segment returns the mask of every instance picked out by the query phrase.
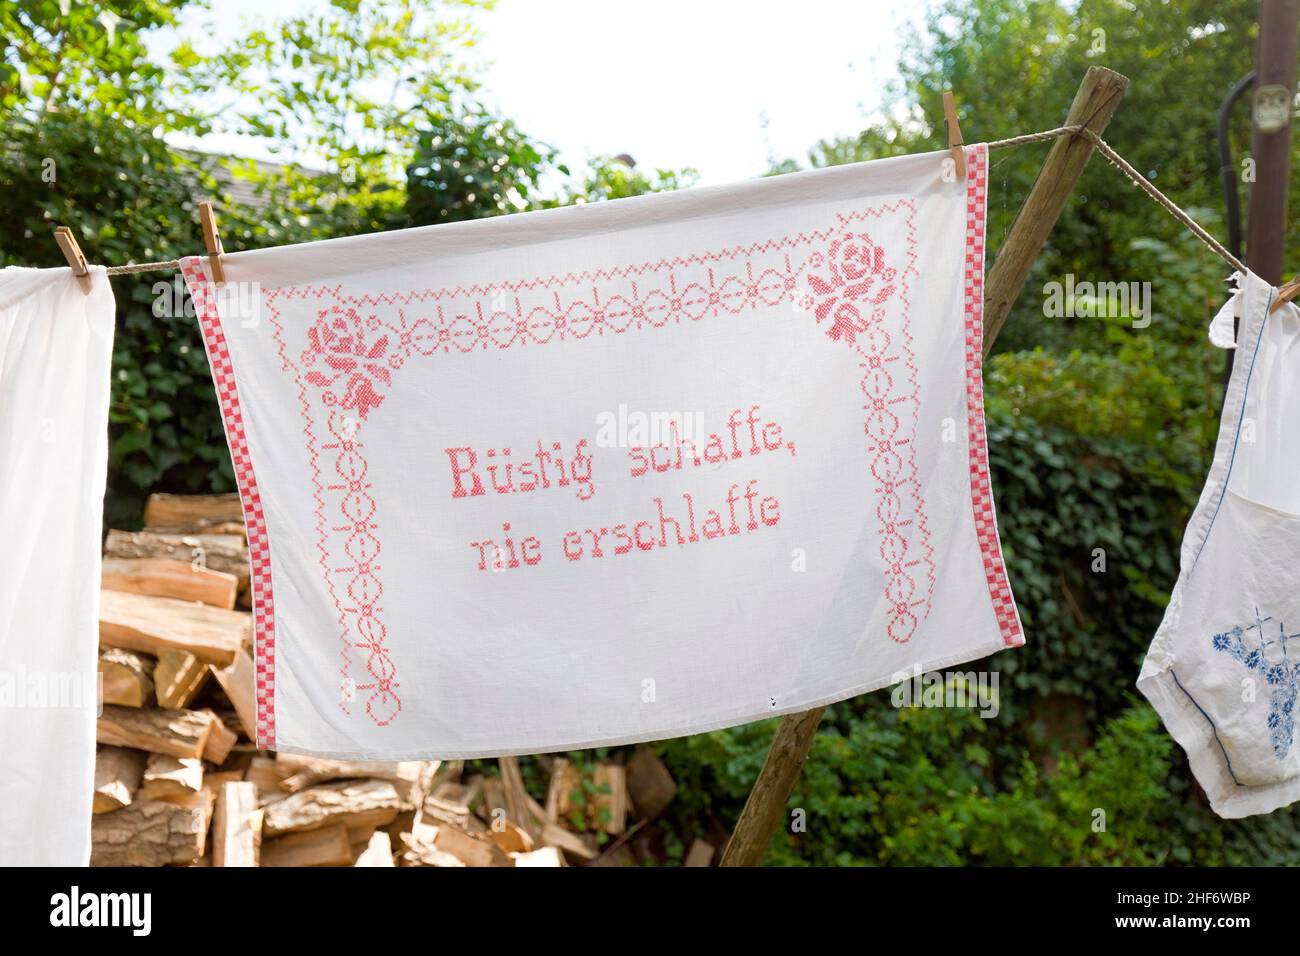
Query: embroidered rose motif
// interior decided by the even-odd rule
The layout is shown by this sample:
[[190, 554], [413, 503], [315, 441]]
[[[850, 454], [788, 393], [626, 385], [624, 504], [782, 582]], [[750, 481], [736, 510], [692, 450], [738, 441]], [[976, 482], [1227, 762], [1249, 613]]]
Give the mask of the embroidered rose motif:
[[[355, 310], [336, 307], [320, 311], [316, 324], [308, 331], [309, 347], [304, 354], [305, 364], [315, 364], [319, 359], [329, 371], [314, 369], [306, 374], [306, 380], [324, 390], [323, 400], [329, 405], [354, 410], [362, 420], [384, 400], [376, 386], [391, 386], [391, 373], [387, 363], [389, 340], [385, 334], [368, 344], [366, 330], [360, 317]], [[341, 380], [343, 384], [341, 396], [338, 389]]]
[[895, 292], [896, 270], [886, 265], [884, 249], [876, 244], [864, 233], [845, 233], [833, 241], [824, 258], [818, 254], [810, 257], [809, 264], [822, 272], [810, 274], [808, 279], [813, 295], [816, 321], [831, 320], [827, 335], [833, 340], [843, 340], [852, 346], [856, 341], [856, 334], [867, 331], [869, 323], [862, 313], [870, 311], [872, 321], [883, 317], [883, 310], [866, 308], [880, 305]]

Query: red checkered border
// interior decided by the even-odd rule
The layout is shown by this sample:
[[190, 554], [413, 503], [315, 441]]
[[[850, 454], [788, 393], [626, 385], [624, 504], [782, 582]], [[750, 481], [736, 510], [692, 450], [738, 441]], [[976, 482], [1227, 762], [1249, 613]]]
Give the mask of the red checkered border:
[[213, 293], [213, 287], [203, 270], [201, 257], [189, 257], [182, 260], [181, 267], [193, 301], [205, 344], [222, 413], [224, 427], [231, 455], [245, 519], [250, 565], [250, 581], [256, 648], [255, 659], [256, 741], [260, 750], [275, 750], [275, 625], [270, 556], [266, 522], [257, 482], [247, 444], [243, 419], [230, 355]]
[[1008, 579], [1000, 545], [990, 481], [982, 383], [984, 276], [987, 182], [987, 147], [981, 144], [966, 149], [967, 183], [964, 303], [966, 355], [965, 366], [971, 490], [974, 520], [992, 605], [1005, 646], [1015, 647], [1024, 644], [1024, 635]]

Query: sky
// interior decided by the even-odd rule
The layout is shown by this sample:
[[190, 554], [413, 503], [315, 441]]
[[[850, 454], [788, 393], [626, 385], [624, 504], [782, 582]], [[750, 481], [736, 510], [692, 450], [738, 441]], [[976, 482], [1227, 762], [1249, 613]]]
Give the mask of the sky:
[[[751, 3], [668, 0], [642, 5], [596, 0], [501, 0], [498, 8], [482, 18], [483, 42], [479, 51], [489, 62], [486, 86], [504, 110], [525, 128], [568, 154], [629, 153], [642, 168], [697, 167], [704, 182], [722, 182], [760, 175], [774, 158], [803, 157], [819, 138], [859, 132], [867, 116], [881, 111], [881, 89], [896, 76], [896, 38], [905, 14], [920, 15], [922, 3], [839, 0], [789, 0]], [[622, 23], [609, 14], [617, 9], [631, 12]]]
[[[732, 181], [761, 175], [773, 161], [792, 157], [804, 161], [808, 150], [819, 138], [855, 133], [886, 108], [881, 93], [896, 76], [897, 36], [904, 23], [919, 23], [926, 0], [665, 0], [643, 5], [601, 0], [499, 0], [496, 8], [476, 17], [481, 39], [467, 59], [481, 65], [485, 99], [530, 135], [560, 150], [563, 160], [575, 166], [597, 154], [631, 154], [640, 169], [696, 167], [704, 184]], [[269, 9], [278, 17], [302, 12], [318, 0], [213, 0], [213, 10], [191, 15], [180, 33], [213, 21], [219, 38], [232, 39]], [[257, 143], [215, 135], [191, 146], [258, 158], [272, 158]]]

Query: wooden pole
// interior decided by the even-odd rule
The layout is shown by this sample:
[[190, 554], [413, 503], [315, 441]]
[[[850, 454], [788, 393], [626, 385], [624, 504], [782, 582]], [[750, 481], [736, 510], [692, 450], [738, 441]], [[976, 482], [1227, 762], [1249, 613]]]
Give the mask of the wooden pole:
[[[1078, 136], [1057, 138], [986, 279], [984, 353], [986, 357], [1025, 281], [1033, 263], [1045, 243], [1094, 148], [1088, 139]], [[720, 866], [758, 866], [784, 816], [786, 805], [805, 764], [824, 708], [786, 716], [780, 722], [761, 772], [749, 796], [722, 857]], [[1101, 136], [1128, 86], [1128, 78], [1104, 68], [1091, 66], [1079, 88], [1064, 125], [1084, 125]]]
[[1297, 76], [1297, 26], [1300, 21], [1300, 0], [1263, 0], [1259, 7], [1259, 32], [1257, 48], [1256, 96], [1271, 94], [1272, 108], [1266, 112], [1256, 102], [1252, 126], [1252, 155], [1256, 163], [1256, 177], [1249, 194], [1246, 260], [1251, 270], [1272, 285], [1282, 281], [1287, 223], [1287, 200], [1292, 132], [1291, 115]]
[[720, 866], [755, 866], [759, 864], [774, 834], [783, 821], [786, 805], [805, 763], [823, 713], [824, 708], [816, 708], [809, 711], [786, 716], [781, 721], [760, 774], [747, 800], [732, 836], [725, 847]]

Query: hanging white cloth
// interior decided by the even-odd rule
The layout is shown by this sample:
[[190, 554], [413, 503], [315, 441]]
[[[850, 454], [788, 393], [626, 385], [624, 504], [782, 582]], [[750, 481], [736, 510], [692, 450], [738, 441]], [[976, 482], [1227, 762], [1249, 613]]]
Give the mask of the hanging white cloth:
[[265, 748], [348, 758], [464, 757], [558, 751], [688, 734], [806, 709], [1023, 642], [1000, 551], [987, 472], [981, 377], [986, 149], [968, 148], [969, 178], [957, 182], [947, 153], [904, 157], [724, 186], [224, 256], [225, 285], [212, 284], [206, 258], [183, 263], [209, 352], [248, 521], [256, 638], [259, 743]]
[[[1211, 325], [1211, 342], [1237, 351], [1226, 395], [1214, 460], [1182, 543], [1180, 574], [1164, 618], [1145, 659], [1137, 685], [1155, 707], [1172, 735], [1186, 751], [1193, 771], [1218, 815], [1231, 818], [1269, 812], [1300, 798], [1300, 745], [1295, 740], [1295, 712], [1300, 674], [1300, 438], [1300, 309], [1288, 304], [1271, 316], [1268, 311], [1276, 291], [1255, 275], [1236, 276], [1240, 288]], [[1233, 342], [1232, 315], [1241, 320]]]
[[115, 301], [103, 267], [94, 267], [89, 295], [67, 269], [0, 269], [0, 789], [0, 865], [85, 865], [89, 863], [97, 706], [98, 612], [103, 499], [106, 479], [109, 384]]

